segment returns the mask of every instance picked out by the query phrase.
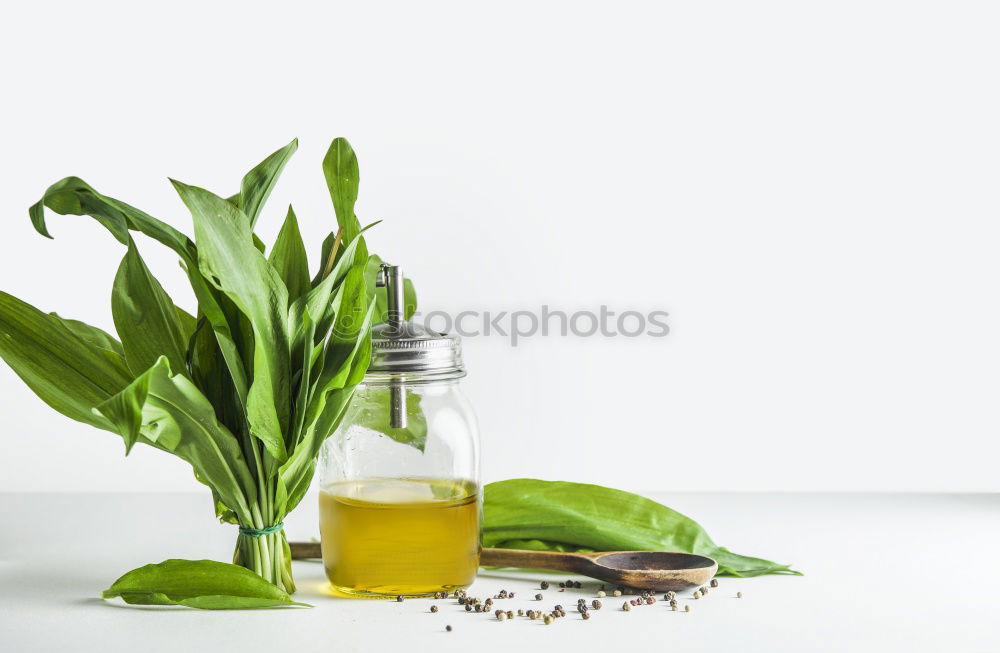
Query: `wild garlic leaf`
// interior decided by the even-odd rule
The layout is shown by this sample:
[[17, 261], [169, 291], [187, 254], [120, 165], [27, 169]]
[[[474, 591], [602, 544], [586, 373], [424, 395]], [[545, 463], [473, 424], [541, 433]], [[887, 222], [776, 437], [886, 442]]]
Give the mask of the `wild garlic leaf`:
[[50, 315], [58, 319], [62, 326], [89, 344], [113, 354], [116, 363], [120, 361], [121, 366], [126, 367], [124, 350], [121, 342], [106, 332], [81, 321], [63, 318], [53, 311]]
[[359, 168], [356, 154], [346, 139], [337, 137], [331, 144], [322, 164], [324, 174], [334, 207], [338, 224], [342, 233], [342, 240], [348, 242], [360, 232], [360, 224], [355, 214], [355, 205], [358, 197], [359, 181]]
[[314, 471], [314, 462], [322, 444], [333, 432], [344, 416], [355, 389], [366, 373], [371, 355], [370, 327], [374, 312], [374, 301], [371, 301], [362, 322], [358, 327], [358, 338], [352, 343], [342, 342], [335, 345], [332, 337], [326, 344], [326, 348], [318, 362], [321, 372], [317, 375], [304, 420], [301, 437], [289, 458], [281, 467], [279, 472], [281, 505], [286, 512], [295, 507], [308, 490]]
[[91, 412], [92, 407], [106, 400], [132, 382], [132, 376], [122, 358], [102, 345], [95, 344], [93, 336], [84, 339], [77, 335], [82, 323], [70, 326], [60, 317], [45, 313], [11, 295], [0, 291], [0, 355], [35, 394], [54, 409], [72, 419], [104, 429], [111, 430], [107, 421]]
[[189, 238], [169, 225], [124, 202], [102, 195], [81, 179], [74, 177], [67, 177], [54, 184], [47, 189], [41, 200], [29, 208], [29, 215], [34, 226], [39, 233], [50, 238], [44, 216], [44, 207], [63, 215], [89, 215], [103, 225], [123, 244], [128, 245], [128, 230], [139, 231], [172, 249], [187, 261], [194, 261], [194, 247]]
[[659, 503], [631, 493], [595, 485], [532, 479], [513, 479], [488, 484], [484, 491], [483, 545], [489, 547], [568, 551], [597, 551], [642, 550], [685, 552], [713, 557], [719, 564], [719, 574], [744, 577], [772, 574], [800, 574], [788, 566], [757, 558], [738, 555], [716, 545], [700, 525], [689, 518]]
[[289, 144], [270, 155], [244, 176], [242, 180], [238, 206], [248, 218], [252, 229], [255, 225], [259, 216], [261, 209], [272, 191], [283, 169], [298, 147], [298, 139], [293, 139]]
[[96, 411], [114, 425], [130, 449], [136, 442], [143, 442], [176, 455], [189, 463], [200, 479], [215, 488], [221, 501], [236, 513], [243, 523], [252, 523], [251, 505], [257, 500], [256, 484], [236, 438], [217, 418], [213, 406], [193, 383], [182, 375], [173, 373], [166, 357], [161, 357], [155, 364], [119, 393], [97, 406]]
[[[335, 290], [341, 288], [348, 271], [365, 259], [363, 254], [367, 251], [363, 233], [378, 223], [373, 223], [364, 227], [361, 232], [342, 247], [342, 254], [323, 280], [294, 302], [290, 310], [290, 331], [296, 343], [298, 342], [299, 319], [304, 311], [308, 311], [316, 324], [314, 341], [320, 341], [326, 338], [337, 316], [337, 303], [332, 303]], [[357, 279], [359, 272], [353, 277]]]
[[187, 341], [178, 316], [178, 309], [148, 268], [139, 253], [133, 240], [129, 237], [128, 250], [119, 267], [113, 286], [111, 307], [116, 329], [122, 339], [126, 360], [133, 374], [140, 374], [154, 364], [161, 355], [167, 357], [173, 369], [185, 371]]
[[50, 238], [44, 214], [45, 207], [61, 215], [88, 215], [107, 228], [119, 242], [128, 246], [130, 230], [141, 232], [166, 246], [179, 255], [202, 312], [210, 322], [242, 405], [246, 404], [247, 378], [234, 338], [235, 325], [230, 325], [226, 313], [225, 298], [210, 286], [199, 272], [196, 245], [185, 235], [167, 224], [124, 202], [101, 194], [84, 181], [76, 177], [67, 177], [49, 187], [40, 200], [29, 208], [30, 219], [38, 232]]
[[286, 217], [269, 256], [268, 261], [278, 273], [287, 288], [289, 301], [293, 302], [311, 289], [309, 273], [308, 258], [299, 228], [296, 216], [290, 205]]
[[253, 245], [247, 217], [225, 200], [203, 189], [173, 181], [175, 187], [193, 216], [201, 273], [228, 296], [252, 326], [255, 342], [253, 348], [253, 381], [247, 397], [247, 417], [252, 435], [261, 439], [270, 454], [280, 462], [288, 456], [284, 436], [290, 426], [291, 382], [289, 339], [287, 328], [288, 293], [279, 275]]
[[306, 604], [292, 601], [288, 593], [265, 580], [256, 574], [240, 566], [209, 560], [190, 560], [172, 559], [156, 564], [146, 565], [123, 575], [101, 594], [104, 599], [120, 597], [127, 603], [142, 605], [181, 605], [192, 608], [218, 610], [223, 609], [249, 609], [279, 607], [313, 607]]

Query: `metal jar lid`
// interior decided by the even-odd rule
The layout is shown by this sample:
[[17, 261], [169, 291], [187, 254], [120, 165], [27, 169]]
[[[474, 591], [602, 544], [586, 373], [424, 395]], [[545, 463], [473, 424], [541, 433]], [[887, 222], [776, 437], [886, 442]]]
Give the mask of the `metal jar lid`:
[[395, 379], [410, 382], [442, 380], [463, 377], [466, 373], [462, 360], [461, 343], [459, 335], [440, 333], [419, 324], [402, 320], [403, 310], [403, 276], [400, 267], [382, 264], [376, 284], [387, 288], [389, 322], [378, 325], [372, 329], [372, 351], [371, 360], [366, 376], [366, 381], [387, 381]]

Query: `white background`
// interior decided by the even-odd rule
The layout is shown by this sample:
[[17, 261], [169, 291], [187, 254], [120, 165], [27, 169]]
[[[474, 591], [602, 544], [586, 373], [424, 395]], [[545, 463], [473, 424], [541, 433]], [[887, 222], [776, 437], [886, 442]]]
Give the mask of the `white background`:
[[[522, 476], [590, 481], [637, 490], [1000, 490], [997, 474], [1000, 306], [997, 301], [1000, 122], [998, 11], [986, 2], [878, 2], [508, 3], [209, 3], [22, 3], [6, 9], [0, 32], [3, 99], [0, 288], [47, 309], [110, 329], [109, 288], [123, 249], [91, 219], [51, 216], [52, 242], [33, 233], [26, 211], [50, 183], [71, 173], [190, 232], [190, 221], [166, 176], [229, 194], [254, 163], [296, 136], [302, 142], [261, 220], [266, 241], [274, 236], [287, 203], [293, 201], [313, 252], [334, 223], [319, 164], [331, 138], [346, 135], [360, 155], [362, 183], [358, 212], [362, 221], [385, 220], [368, 238], [371, 249], [404, 267], [416, 281], [423, 310], [532, 310], [545, 303], [561, 309], [668, 310], [672, 333], [663, 339], [534, 338], [513, 349], [502, 337], [467, 340], [468, 391], [482, 420], [485, 480]], [[174, 458], [138, 447], [126, 462], [119, 438], [69, 421], [46, 408], [0, 363], [0, 491], [197, 489], [188, 469]], [[143, 240], [142, 253], [174, 295], [192, 303], [173, 255]]]

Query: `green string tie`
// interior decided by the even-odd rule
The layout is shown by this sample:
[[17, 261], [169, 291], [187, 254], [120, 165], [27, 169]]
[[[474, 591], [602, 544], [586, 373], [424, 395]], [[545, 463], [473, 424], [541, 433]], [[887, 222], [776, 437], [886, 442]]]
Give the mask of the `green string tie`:
[[239, 530], [240, 535], [255, 538], [271, 534], [279, 531], [283, 529], [283, 522], [278, 522], [280, 523], [260, 529], [240, 526]]

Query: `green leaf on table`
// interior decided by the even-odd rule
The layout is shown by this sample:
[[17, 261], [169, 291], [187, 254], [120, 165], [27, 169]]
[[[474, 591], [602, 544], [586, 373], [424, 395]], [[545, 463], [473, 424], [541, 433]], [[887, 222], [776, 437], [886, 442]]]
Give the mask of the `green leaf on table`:
[[201, 274], [226, 295], [249, 321], [254, 334], [253, 357], [253, 382], [248, 393], [247, 414], [251, 433], [262, 441], [270, 454], [278, 461], [286, 460], [288, 454], [284, 436], [290, 424], [290, 357], [287, 319], [288, 292], [278, 273], [254, 246], [248, 218], [230, 203], [206, 190], [173, 181], [175, 187], [193, 216]]
[[597, 551], [642, 550], [683, 552], [709, 556], [718, 562], [720, 575], [747, 577], [769, 574], [802, 575], [790, 567], [762, 559], [735, 554], [715, 544], [702, 527], [689, 518], [659, 503], [631, 493], [595, 485], [532, 479], [514, 479], [487, 484], [484, 491], [483, 545], [487, 547], [565, 551]]
[[129, 572], [117, 579], [102, 595], [103, 599], [122, 598], [126, 603], [140, 605], [179, 605], [193, 608], [214, 610], [229, 609], [248, 609], [282, 607], [312, 607], [307, 604], [292, 601], [288, 593], [265, 580], [251, 571], [236, 565], [209, 560], [190, 560], [172, 559], [156, 564], [149, 564]]
[[297, 150], [298, 140], [294, 139], [289, 144], [273, 153], [244, 176], [242, 180], [238, 206], [249, 219], [251, 228], [255, 225], [263, 205], [266, 201], [274, 187], [281, 172], [292, 155]]
[[134, 242], [130, 236], [127, 251], [120, 265], [114, 282], [112, 294], [112, 313], [118, 334], [122, 339], [126, 360], [133, 374], [140, 374], [154, 364], [161, 355], [167, 357], [174, 370], [185, 370], [187, 341], [177, 308], [157, 280], [152, 274], [139, 254]]
[[56, 315], [45, 313], [11, 295], [0, 291], [0, 355], [37, 396], [54, 409], [72, 419], [104, 429], [111, 430], [106, 420], [92, 413], [91, 409], [128, 385], [133, 377], [121, 356], [104, 344], [96, 344], [101, 338], [91, 326], [86, 329], [90, 334], [84, 338], [77, 335], [84, 327], [83, 323], [70, 324]]
[[267, 261], [277, 270], [287, 289], [289, 302], [293, 302], [311, 289], [307, 254], [299, 228], [296, 216], [290, 205], [286, 217]]

